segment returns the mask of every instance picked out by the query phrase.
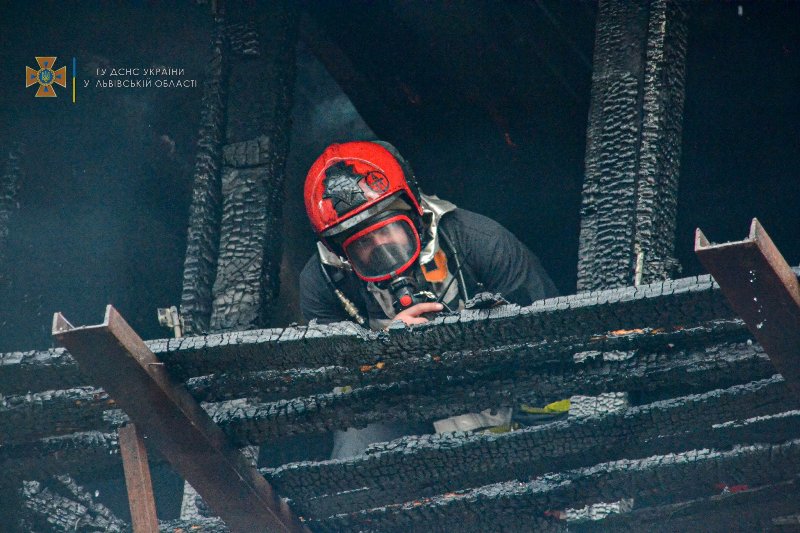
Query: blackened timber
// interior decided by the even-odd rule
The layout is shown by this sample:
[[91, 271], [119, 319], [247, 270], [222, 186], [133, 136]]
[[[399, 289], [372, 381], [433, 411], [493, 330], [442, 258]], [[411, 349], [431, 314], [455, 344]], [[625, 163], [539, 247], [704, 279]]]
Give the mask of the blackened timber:
[[646, 283], [669, 278], [680, 269], [674, 251], [685, 85], [685, 70], [687, 47], [687, 7], [684, 0], [657, 0], [649, 3], [649, 17], [642, 92], [641, 136], [638, 159], [634, 241], [634, 253], [641, 253], [640, 282]]
[[[472, 456], [470, 465], [474, 466], [485, 461], [498, 461], [496, 470], [484, 476], [475, 475], [471, 472], [453, 482], [453, 478], [442, 479], [438, 476], [440, 469], [447, 468], [451, 461], [444, 461], [417, 472], [416, 486], [406, 487], [394, 474], [388, 475], [383, 470], [375, 478], [385, 483], [377, 489], [362, 487], [338, 494], [324, 492], [324, 487], [317, 495], [304, 500], [293, 500], [300, 511], [306, 516], [324, 516], [410, 501], [511, 479], [529, 479], [533, 474], [526, 474], [532, 466], [540, 470], [535, 475], [593, 464], [592, 458], [604, 458], [598, 447], [576, 455], [561, 456], [554, 452], [554, 460], [548, 465], [547, 458], [528, 466], [515, 463], [520, 450], [505, 446], [496, 447], [488, 442], [482, 455]], [[594, 429], [602, 432], [610, 430], [609, 435], [603, 435], [601, 447], [607, 446], [606, 460], [631, 459], [703, 448], [727, 450], [735, 443], [778, 443], [800, 436], [800, 410], [755, 417], [743, 423], [735, 422], [714, 425], [711, 429], [694, 429], [687, 426], [677, 425], [686, 432], [673, 434], [639, 442], [635, 441], [636, 431], [621, 436], [616, 430], [605, 425]], [[585, 432], [577, 432], [571, 436], [580, 440], [590, 439]], [[552, 450], [552, 444], [544, 442], [540, 446]], [[657, 428], [651, 428], [650, 433], [658, 433]], [[622, 440], [612, 441], [611, 435]], [[457, 465], [456, 474], [463, 468]], [[426, 479], [428, 483], [420, 483], [420, 479]], [[398, 443], [386, 443], [390, 446]]]
[[[732, 442], [765, 442], [780, 443], [800, 436], [800, 412], [796, 411], [778, 416], [769, 416], [786, 408], [790, 396], [782, 379], [777, 376], [770, 379], [707, 393], [657, 402], [614, 413], [604, 412], [586, 417], [574, 417], [503, 434], [469, 434], [461, 433], [408, 437], [370, 448], [366, 454], [345, 460], [294, 463], [272, 470], [267, 476], [281, 493], [295, 501], [299, 512], [314, 516], [324, 516], [407, 501], [510, 479], [526, 479], [532, 476], [614, 460], [690, 450], [696, 447], [723, 447]], [[727, 422], [739, 419], [746, 414], [750, 421]]]
[[[470, 372], [479, 382], [482, 376], [505, 375], [510, 377], [525, 373], [544, 376], [542, 381], [562, 385], [558, 376], [583, 371], [582, 377], [576, 380], [585, 392], [617, 386], [635, 387], [630, 372], [640, 371], [646, 353], [652, 360], [647, 375], [657, 390], [666, 384], [657, 377], [658, 360], [674, 362], [672, 372], [680, 372], [677, 365], [679, 361], [699, 363], [710, 358], [713, 353], [730, 350], [729, 356], [742, 355], [743, 362], [759, 351], [742, 345], [751, 337], [739, 321], [714, 321], [700, 326], [666, 331], [645, 330], [613, 333], [563, 341], [533, 342], [477, 350], [447, 351], [437, 355], [427, 354], [421, 357], [410, 357], [388, 363], [380, 361], [357, 368], [334, 366], [307, 369], [217, 374], [188, 379], [187, 388], [197, 400], [211, 402], [245, 397], [263, 402], [269, 402], [301, 396], [326, 393], [339, 386], [353, 387], [425, 380], [435, 387]], [[609, 372], [610, 376], [596, 380], [592, 378], [592, 365], [580, 364], [593, 362], [614, 367], [614, 361], [631, 360], [632, 366]], [[698, 388], [693, 382], [682, 382], [677, 388], [685, 392]], [[728, 376], [735, 380], [734, 375], [749, 375], [746, 362], [740, 370]], [[550, 386], [542, 382], [544, 389], [539, 389], [543, 397], [549, 395]], [[614, 381], [616, 374], [628, 371], [628, 376], [619, 381]]]
[[70, 388], [92, 384], [82, 373], [71, 356], [63, 347], [40, 351], [12, 352], [0, 354], [0, 393], [7, 395], [22, 394], [49, 390]]
[[[620, 330], [688, 328], [711, 320], [736, 318], [710, 275], [654, 283], [649, 285], [599, 291], [538, 301], [527, 307], [505, 306], [489, 310], [464, 311], [458, 314], [438, 317], [426, 326], [410, 328], [394, 328], [387, 334], [366, 330], [350, 322], [328, 325], [280, 328], [147, 341], [147, 345], [165, 364], [173, 377], [180, 380], [217, 373], [235, 373], [302, 367], [347, 366], [351, 368], [383, 362], [399, 361], [428, 354], [437, 355], [448, 350], [489, 348], [512, 344], [598, 335]], [[18, 393], [37, 390], [32, 376], [41, 370], [54, 377], [59, 372], [46, 369], [68, 354], [54, 351], [4, 354], [0, 357], [0, 390]], [[64, 364], [68, 366], [75, 363], [65, 357]], [[16, 382], [30, 384], [23, 387]]]
[[547, 511], [555, 511], [586, 504], [615, 501], [635, 496], [638, 504], [643, 506], [665, 504], [713, 495], [720, 490], [714, 487], [723, 480], [731, 486], [742, 484], [757, 486], [793, 480], [800, 471], [800, 439], [780, 444], [758, 444], [734, 447], [725, 451], [703, 449], [632, 460], [621, 460], [539, 477], [527, 482], [517, 480], [489, 485], [475, 489], [361, 511], [356, 513], [344, 513], [309, 523], [317, 531], [367, 530], [372, 531], [451, 531], [454, 523], [460, 531], [479, 531], [511, 529], [532, 520], [541, 520]]
[[8, 476], [25, 477], [29, 479], [40, 479], [46, 476], [57, 475], [67, 472], [79, 472], [83, 475], [90, 475], [95, 478], [113, 475], [118, 476], [121, 463], [117, 432], [88, 431], [59, 436], [48, 437], [34, 441], [15, 444], [5, 444], [0, 447], [0, 469]]
[[222, 521], [216, 518], [200, 518], [193, 520], [176, 520], [164, 521], [160, 523], [160, 529], [161, 533], [172, 533], [189, 531], [192, 533], [227, 533], [230, 531]]
[[181, 475], [193, 486], [215, 512], [235, 531], [304, 531], [303, 527], [285, 502], [281, 501], [266, 481], [227, 440], [225, 436], [186, 392], [169, 378], [161, 363], [127, 324], [112, 306], [108, 306], [102, 325], [74, 328], [59, 313], [54, 317], [53, 334], [59, 342], [67, 346], [85, 370], [113, 395], [120, 405], [155, 446]]
[[668, 278], [676, 265], [673, 255], [678, 172], [679, 168], [686, 50], [686, 13], [680, 1], [666, 0], [645, 1], [609, 0], [600, 3], [598, 11], [582, 205], [578, 273], [578, 291], [633, 285], [639, 278], [645, 283]]
[[[658, 399], [766, 378], [774, 373], [774, 368], [759, 346], [742, 338], [699, 345], [703, 335], [682, 329], [682, 335], [691, 341], [694, 334], [701, 338], [682, 344], [680, 337], [666, 336], [664, 346], [650, 344], [654, 341], [645, 333], [628, 340], [627, 350], [598, 351], [603, 349], [601, 344], [586, 352], [582, 346], [519, 345], [506, 348], [472, 352], [453, 352], [429, 358], [414, 378], [398, 380], [391, 367], [371, 372], [387, 372], [388, 382], [352, 388], [350, 393], [326, 393], [266, 403], [251, 398], [204, 404], [204, 407], [238, 445], [257, 444], [281, 435], [317, 433], [345, 427], [360, 426], [377, 420], [423, 420], [477, 411], [491, 406], [514, 404], [516, 401], [542, 405], [573, 394], [599, 394], [604, 392], [637, 391], [643, 399]], [[0, 428], [13, 428], [14, 439], [26, 440], [76, 431], [110, 431], [128, 419], [115, 410], [102, 390], [92, 388], [6, 397], [7, 409], [0, 409]], [[696, 328], [707, 335], [710, 328]], [[435, 365], [444, 364], [442, 372]]]
[[[187, 389], [199, 401], [216, 401], [246, 397], [266, 402], [326, 392], [338, 386], [362, 386], [425, 378], [434, 382], [447, 380], [449, 376], [467, 371], [488, 370], [499, 365], [513, 365], [517, 368], [537, 368], [561, 361], [562, 366], [583, 360], [621, 359], [626, 352], [632, 357], [634, 351], [651, 353], [672, 351], [694, 347], [713, 351], [721, 349], [727, 344], [747, 341], [750, 336], [740, 321], [716, 321], [693, 327], [684, 327], [670, 331], [659, 331], [647, 328], [639, 331], [620, 331], [578, 339], [500, 346], [483, 350], [449, 351], [436, 355], [411, 356], [388, 364], [373, 360], [373, 364], [358, 368], [331, 366], [312, 369], [302, 368], [279, 371], [236, 372], [235, 367], [226, 373], [201, 376], [187, 380]], [[78, 372], [77, 364], [64, 349], [55, 353], [43, 352], [12, 353], [0, 355], [0, 381], [2, 388], [9, 396], [5, 406], [13, 405], [12, 395], [16, 394], [26, 398], [31, 390], [37, 390], [34, 376], [43, 375], [43, 389], [53, 389], [55, 385], [67, 387], [91, 382]], [[67, 377], [60, 384], [56, 381], [59, 371]], [[161, 341], [154, 341], [149, 347], [161, 346]], [[54, 382], [46, 381], [52, 375]], [[29, 401], [39, 396], [33, 394]]]
[[119, 417], [109, 415], [117, 407], [115, 402], [104, 390], [93, 387], [81, 387], [72, 389], [57, 390], [17, 396], [0, 396], [0, 445], [14, 444], [49, 436], [63, 435], [80, 431], [100, 430], [106, 432], [113, 431], [118, 427]]
[[279, 289], [279, 271], [282, 253], [282, 208], [284, 196], [285, 166], [289, 145], [291, 111], [295, 74], [295, 52], [297, 29], [297, 6], [292, 1], [282, 0], [268, 5], [230, 4], [227, 15], [234, 20], [245, 19], [244, 27], [251, 23], [259, 42], [258, 50], [231, 62], [230, 83], [238, 89], [230, 95], [227, 119], [227, 141], [231, 144], [225, 145], [222, 184], [223, 202], [217, 270], [213, 290], [213, 307], [210, 326], [211, 331], [243, 330], [267, 326]]
[[25, 520], [26, 531], [77, 531], [86, 533], [100, 531], [112, 533], [121, 533], [129, 531], [128, 524], [114, 515], [112, 511], [94, 499], [88, 491], [79, 485], [70, 476], [60, 475], [52, 478], [45, 483], [36, 481], [24, 481], [22, 491], [23, 507], [22, 514]]
[[601, 335], [609, 331], [643, 328], [663, 328], [686, 327], [709, 320], [735, 317], [709, 275], [642, 286], [587, 293], [538, 301], [527, 307], [503, 306], [488, 310], [468, 310], [449, 316], [440, 316], [425, 325], [409, 328], [399, 325], [392, 327], [388, 333], [365, 330], [350, 322], [279, 329], [258, 330], [154, 341], [150, 345], [178, 379], [220, 372], [277, 369], [334, 365], [351, 367], [400, 360], [416, 355], [437, 354], [446, 350], [477, 349], [523, 342], [561, 339], [593, 333]]
[[764, 347], [771, 360], [797, 394], [800, 394], [800, 295], [800, 285], [794, 273], [756, 218], [752, 220], [748, 238], [742, 241], [716, 245], [712, 245], [698, 228], [696, 235], [695, 251], [699, 259], [715, 278], [734, 309], [744, 320], [750, 330]]
[[634, 532], [647, 531], [670, 533], [677, 531], [690, 531], [701, 530], [706, 533], [728, 533], [732, 531], [768, 531], [777, 530], [775, 517], [800, 511], [797, 498], [799, 488], [797, 479], [785, 482], [755, 487], [739, 488], [736, 492], [724, 491], [718, 495], [667, 505], [638, 509], [623, 514], [611, 515], [602, 520], [570, 524], [570, 531], [581, 532], [630, 531]]
[[197, 335], [208, 331], [212, 308], [212, 289], [217, 266], [221, 210], [221, 160], [227, 99], [228, 55], [228, 43], [225, 37], [225, 22], [218, 18], [215, 23], [211, 54], [204, 84], [201, 106], [201, 124], [194, 173], [194, 178], [183, 280], [180, 312], [184, 322], [185, 334]]
[[380, 420], [398, 420], [421, 421], [445, 417], [467, 412], [476, 412], [495, 406], [511, 406], [520, 401], [541, 405], [575, 394], [591, 394], [637, 390], [661, 398], [675, 393], [677, 387], [687, 392], [698, 392], [768, 377], [775, 372], [764, 355], [745, 345], [736, 350], [727, 349], [681, 353], [677, 359], [669, 358], [663, 360], [646, 354], [637, 360], [606, 361], [596, 366], [594, 361], [582, 369], [557, 369], [550, 373], [524, 372], [516, 375], [512, 369], [494, 369], [488, 374], [466, 372], [443, 383], [434, 383], [422, 379], [356, 388], [346, 393], [329, 393], [271, 403], [262, 403], [247, 399], [205, 405], [216, 422], [239, 444], [263, 442], [277, 436], [305, 433], [321, 433], [334, 429], [363, 426]]

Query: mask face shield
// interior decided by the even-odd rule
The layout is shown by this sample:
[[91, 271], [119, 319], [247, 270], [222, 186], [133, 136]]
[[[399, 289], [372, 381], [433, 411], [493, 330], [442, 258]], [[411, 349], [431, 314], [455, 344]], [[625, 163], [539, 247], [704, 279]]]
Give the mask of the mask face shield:
[[419, 236], [411, 220], [405, 215], [395, 215], [366, 227], [345, 240], [343, 244], [344, 251], [355, 273], [362, 279], [369, 282], [378, 282], [387, 280], [401, 273], [409, 268], [419, 256], [421, 246]]

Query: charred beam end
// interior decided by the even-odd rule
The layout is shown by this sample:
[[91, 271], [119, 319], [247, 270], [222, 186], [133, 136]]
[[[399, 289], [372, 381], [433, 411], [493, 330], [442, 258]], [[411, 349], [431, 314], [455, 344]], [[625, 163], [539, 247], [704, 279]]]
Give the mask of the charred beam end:
[[800, 348], [800, 284], [795, 273], [782, 256], [756, 218], [751, 223], [748, 239], [722, 244], [711, 244], [699, 228], [696, 233], [695, 251], [702, 264], [709, 270], [734, 309], [743, 319], [752, 333], [763, 347], [778, 371], [782, 374], [796, 394], [800, 395], [800, 358], [797, 353]]
[[65, 472], [78, 472], [99, 477], [112, 476], [119, 477], [120, 456], [117, 432], [109, 432], [89, 431], [13, 444], [5, 444], [0, 447], [0, 470], [9, 478], [40, 479], [44, 477], [59, 475]]
[[0, 354], [0, 393], [6, 395], [21, 394], [40, 391], [71, 388], [90, 384], [89, 380], [81, 372], [74, 360], [68, 352], [62, 348], [40, 351], [12, 352]]
[[54, 316], [53, 334], [59, 342], [67, 347], [82, 367], [108, 391], [181, 475], [196, 488], [213, 510], [235, 531], [263, 531], [269, 527], [277, 531], [305, 531], [285, 502], [281, 501], [266, 481], [227, 440], [225, 436], [184, 389], [173, 383], [160, 362], [112, 306], [108, 306], [103, 324], [75, 329], [60, 313]]

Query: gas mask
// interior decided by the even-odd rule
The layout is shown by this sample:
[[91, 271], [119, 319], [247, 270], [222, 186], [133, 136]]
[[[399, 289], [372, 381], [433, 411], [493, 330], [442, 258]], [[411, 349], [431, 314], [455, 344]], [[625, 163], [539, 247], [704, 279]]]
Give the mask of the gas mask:
[[419, 235], [414, 224], [406, 214], [394, 211], [386, 213], [344, 240], [342, 248], [357, 276], [365, 281], [375, 283], [382, 288], [388, 288], [393, 296], [393, 303], [396, 313], [418, 303], [435, 300], [435, 295], [429, 291], [422, 290], [415, 274], [414, 266], [421, 248]]
[[392, 301], [393, 306], [396, 313], [400, 313], [401, 311], [419, 303], [436, 301], [437, 299], [434, 293], [428, 290], [422, 290], [421, 284], [418, 284], [415, 276], [409, 271], [407, 275], [399, 276], [388, 282], [388, 288], [393, 296]]

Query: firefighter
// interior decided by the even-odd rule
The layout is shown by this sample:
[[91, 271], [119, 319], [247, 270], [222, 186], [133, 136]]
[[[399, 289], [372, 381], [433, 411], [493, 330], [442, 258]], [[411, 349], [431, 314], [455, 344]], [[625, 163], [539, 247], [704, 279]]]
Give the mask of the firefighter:
[[[313, 164], [307, 175], [304, 191], [305, 205], [312, 227], [318, 238], [317, 252], [306, 264], [300, 276], [300, 303], [304, 319], [322, 324], [350, 320], [373, 329], [385, 329], [395, 320], [410, 325], [427, 322], [431, 315], [444, 311], [456, 311], [479, 302], [496, 303], [497, 297], [486, 298], [485, 294], [501, 295], [504, 301], [524, 305], [556, 294], [555, 286], [535, 256], [517, 238], [495, 221], [419, 191], [412, 169], [392, 145], [382, 142], [357, 141], [330, 145]], [[334, 458], [355, 455], [372, 442], [389, 440], [415, 429], [399, 424], [373, 424], [365, 429], [340, 432], [335, 436]], [[500, 415], [478, 413], [436, 422], [437, 431], [473, 429], [481, 425], [495, 425], [508, 412]]]

